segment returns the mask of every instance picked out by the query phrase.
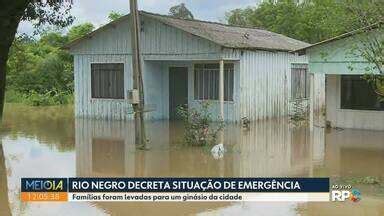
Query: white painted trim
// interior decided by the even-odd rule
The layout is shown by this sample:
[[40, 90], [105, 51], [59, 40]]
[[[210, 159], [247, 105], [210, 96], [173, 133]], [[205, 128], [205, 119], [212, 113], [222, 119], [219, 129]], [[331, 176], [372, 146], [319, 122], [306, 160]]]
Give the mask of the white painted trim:
[[127, 103], [129, 102], [125, 99], [121, 99], [105, 98], [91, 98], [90, 100], [91, 102], [100, 101], [116, 102], [127, 102]]
[[[220, 115], [222, 120], [224, 120], [224, 85], [224, 60], [220, 60], [219, 68], [220, 66], [219, 75], [219, 92], [220, 110]], [[234, 90], [234, 89], [232, 89], [232, 98], [233, 100]], [[234, 79], [233, 79], [233, 83], [234, 81]], [[233, 75], [234, 78], [234, 75], [233, 73]], [[234, 74], [234, 70], [233, 71]], [[234, 87], [234, 84], [233, 85]]]
[[363, 113], [367, 113], [382, 114], [384, 113], [384, 109], [383, 111], [377, 110], [360, 110], [344, 109], [339, 108], [335, 110], [338, 110], [336, 111], [348, 112]]
[[[209, 99], [205, 100], [199, 100], [193, 99], [194, 102], [201, 102], [199, 103], [204, 102], [215, 103], [219, 104], [221, 102], [218, 100], [207, 100]], [[235, 102], [233, 101], [224, 101], [224, 104], [235, 104]]]
[[[184, 61], [184, 62], [188, 61], [192, 62], [197, 61], [210, 61], [214, 62], [215, 61], [219, 61], [219, 58], [216, 56], [210, 59], [210, 57], [209, 56], [203, 57], [195, 57], [187, 58], [181, 54], [182, 55], [160, 55], [162, 56], [154, 55], [143, 55], [143, 57], [142, 59], [146, 61]], [[201, 56], [201, 54], [192, 54], [194, 55]], [[240, 59], [236, 60], [230, 60], [233, 61], [239, 61]], [[178, 56], [183, 56], [180, 58], [178, 58]], [[205, 54], [208, 55], [210, 54]]]
[[292, 62], [289, 64], [293, 65], [291, 64], [304, 64], [309, 65], [309, 63], [307, 62]]
[[173, 64], [168, 64], [165, 66], [169, 69], [168, 70], [172, 67], [187, 68], [189, 71], [189, 66], [191, 66], [185, 63], [179, 64], [171, 63]]
[[336, 101], [337, 105], [336, 106], [336, 110], [344, 110], [342, 109], [341, 108], [341, 75], [337, 75], [336, 78], [336, 86], [337, 84], [336, 88], [337, 94]]
[[309, 74], [310, 78], [310, 94], [309, 92], [310, 98], [309, 97], [310, 105], [310, 120], [309, 118], [310, 126], [310, 131], [313, 131], [314, 127], [314, 94], [315, 96], [314, 87], [314, 74]]
[[93, 61], [89, 62], [90, 66], [92, 64], [108, 64], [109, 63], [114, 64], [118, 63], [125, 64], [125, 62], [119, 61], [104, 62], [94, 62]]

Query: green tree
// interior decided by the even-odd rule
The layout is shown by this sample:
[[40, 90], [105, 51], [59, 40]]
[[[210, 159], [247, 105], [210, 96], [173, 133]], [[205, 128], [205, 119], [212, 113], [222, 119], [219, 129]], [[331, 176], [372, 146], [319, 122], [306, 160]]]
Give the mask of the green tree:
[[56, 31], [45, 31], [40, 34], [40, 43], [46, 44], [55, 47], [61, 47], [65, 45], [65, 44], [69, 42], [68, 39], [68, 37], [62, 36], [64, 35], [60, 32]]
[[19, 92], [26, 93], [33, 91], [40, 93], [45, 93], [48, 91], [56, 90], [63, 91], [71, 91], [71, 87], [67, 85], [73, 78], [71, 67], [72, 57], [65, 51], [60, 48], [68, 41], [67, 37], [55, 32], [51, 32], [44, 34], [39, 41], [30, 41], [23, 38], [17, 38], [12, 46], [8, 63], [8, 85], [7, 89], [15, 90]]
[[266, 1], [260, 4], [258, 7], [242, 9], [236, 9], [228, 12], [226, 17], [229, 24], [261, 28], [288, 36], [293, 38], [311, 43], [315, 43], [343, 33], [352, 30], [357, 22], [357, 18], [349, 13], [347, 6], [350, 5], [347, 0], [307, 0], [300, 3], [294, 0], [278, 0], [276, 1]]
[[69, 40], [70, 41], [74, 40], [83, 36], [93, 31], [94, 27], [95, 26], [91, 23], [82, 23], [84, 24], [77, 25], [72, 27], [69, 31], [67, 35]]
[[23, 102], [34, 105], [43, 105], [64, 104], [72, 101], [73, 89], [73, 57], [67, 51], [62, 49], [65, 44], [88, 33], [93, 30], [93, 25], [89, 23], [73, 26], [66, 35], [59, 31], [47, 29], [41, 31], [40, 39], [36, 40], [27, 36], [21, 36], [16, 38], [11, 49], [7, 67], [8, 74], [7, 97], [7, 102]]
[[354, 27], [357, 29], [361, 26], [367, 26], [359, 30], [356, 37], [360, 43], [352, 48], [352, 54], [361, 57], [372, 65], [365, 68], [366, 72], [364, 77], [376, 92], [380, 101], [384, 101], [384, 2], [381, 0], [370, 0], [372, 1], [359, 2], [355, 2], [347, 6], [350, 13], [357, 18], [357, 25]]
[[190, 10], [186, 7], [184, 3], [181, 3], [181, 4], [174, 6], [169, 9], [169, 15], [171, 15], [171, 16], [183, 19], [194, 19], [194, 17]]
[[109, 21], [114, 21], [122, 17], [124, 15], [118, 12], [112, 11], [111, 11], [108, 16]]
[[74, 18], [69, 13], [72, 6], [71, 1], [54, 1], [18, 0], [1, 0], [1, 4], [0, 13], [1, 17], [0, 22], [0, 33], [1, 31], [0, 40], [0, 120], [2, 117], [5, 97], [6, 77], [6, 71], [10, 48], [15, 38], [19, 23], [23, 20], [30, 21], [34, 21], [35, 26], [38, 27], [45, 24], [65, 27], [72, 23]]
[[225, 15], [228, 23], [231, 24], [240, 26], [249, 27], [255, 26], [255, 24], [249, 19], [253, 16], [254, 10], [252, 7], [248, 7], [244, 9], [235, 9], [231, 11], [226, 13]]

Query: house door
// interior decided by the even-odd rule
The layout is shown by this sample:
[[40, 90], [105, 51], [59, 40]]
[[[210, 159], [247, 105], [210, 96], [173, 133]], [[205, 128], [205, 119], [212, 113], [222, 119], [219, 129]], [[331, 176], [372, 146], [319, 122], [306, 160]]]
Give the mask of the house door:
[[188, 68], [186, 67], [170, 67], [169, 70], [169, 119], [173, 120], [178, 119], [177, 113], [177, 107], [182, 106], [182, 105], [187, 106], [188, 102]]

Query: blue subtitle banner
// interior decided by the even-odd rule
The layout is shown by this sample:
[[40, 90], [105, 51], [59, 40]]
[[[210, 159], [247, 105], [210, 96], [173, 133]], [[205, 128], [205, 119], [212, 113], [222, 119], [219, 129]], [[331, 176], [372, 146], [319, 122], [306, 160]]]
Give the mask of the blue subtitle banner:
[[138, 192], [152, 192], [156, 193], [161, 192], [233, 192], [244, 193], [267, 192], [301, 192], [305, 193], [322, 192], [329, 192], [330, 186], [329, 178], [23, 178], [21, 181], [21, 192], [68, 192], [72, 193], [77, 192]]

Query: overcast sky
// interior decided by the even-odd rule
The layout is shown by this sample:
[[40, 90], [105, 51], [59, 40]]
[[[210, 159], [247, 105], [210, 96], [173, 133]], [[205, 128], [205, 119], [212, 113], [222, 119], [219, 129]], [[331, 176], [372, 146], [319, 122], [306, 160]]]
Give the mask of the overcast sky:
[[[261, 0], [138, 0], [139, 9], [151, 12], [163, 14], [167, 14], [170, 7], [184, 2], [189, 10], [192, 12], [196, 19], [215, 21], [219, 22], [224, 20], [225, 12], [240, 7], [254, 6]], [[74, 4], [72, 11], [72, 14], [76, 17], [75, 24], [87, 22], [91, 22], [97, 27], [106, 23], [108, 14], [112, 11], [116, 11], [125, 14], [127, 14], [129, 10], [129, 0], [73, 0]], [[31, 33], [33, 30], [32, 26], [28, 23], [21, 23], [19, 27], [19, 33]]]

